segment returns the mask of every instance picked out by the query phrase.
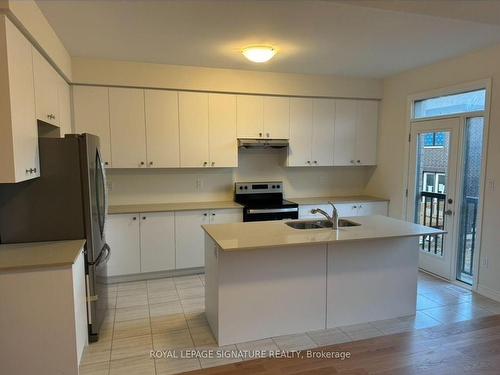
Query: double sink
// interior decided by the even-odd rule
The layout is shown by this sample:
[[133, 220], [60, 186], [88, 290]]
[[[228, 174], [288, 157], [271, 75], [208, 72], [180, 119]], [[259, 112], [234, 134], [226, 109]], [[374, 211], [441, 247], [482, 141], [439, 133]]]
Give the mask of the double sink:
[[[309, 229], [323, 229], [332, 228], [333, 224], [328, 220], [306, 220], [304, 221], [289, 221], [285, 223], [287, 225], [292, 228], [304, 230]], [[338, 226], [339, 228], [343, 227], [347, 227], [360, 226], [360, 224], [346, 219], [338, 219]]]

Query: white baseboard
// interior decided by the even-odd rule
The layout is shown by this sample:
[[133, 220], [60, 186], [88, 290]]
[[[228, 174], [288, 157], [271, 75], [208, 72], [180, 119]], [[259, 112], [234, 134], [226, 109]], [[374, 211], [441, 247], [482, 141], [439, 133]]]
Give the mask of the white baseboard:
[[500, 291], [497, 291], [481, 285], [479, 284], [477, 288], [477, 293], [486, 297], [494, 300], [498, 302], [500, 302]]

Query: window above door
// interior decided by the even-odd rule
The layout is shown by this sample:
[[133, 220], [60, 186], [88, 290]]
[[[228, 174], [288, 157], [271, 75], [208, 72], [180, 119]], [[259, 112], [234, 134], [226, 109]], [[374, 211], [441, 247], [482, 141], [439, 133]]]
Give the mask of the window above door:
[[443, 116], [480, 111], [484, 111], [486, 106], [486, 89], [482, 89], [471, 91], [434, 97], [413, 101], [413, 119], [422, 119]]

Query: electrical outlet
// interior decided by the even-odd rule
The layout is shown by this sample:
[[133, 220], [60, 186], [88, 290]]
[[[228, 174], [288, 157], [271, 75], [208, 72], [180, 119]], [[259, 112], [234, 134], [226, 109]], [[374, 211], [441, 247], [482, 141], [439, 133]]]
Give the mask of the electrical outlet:
[[199, 191], [203, 189], [203, 179], [201, 177], [197, 177], [196, 179], [195, 188], [196, 186], [196, 191]]
[[495, 190], [495, 180], [493, 178], [489, 178], [487, 182], [489, 190], [492, 192], [496, 191]]
[[483, 256], [481, 261], [481, 265], [485, 268], [488, 268], [488, 260], [487, 256]]

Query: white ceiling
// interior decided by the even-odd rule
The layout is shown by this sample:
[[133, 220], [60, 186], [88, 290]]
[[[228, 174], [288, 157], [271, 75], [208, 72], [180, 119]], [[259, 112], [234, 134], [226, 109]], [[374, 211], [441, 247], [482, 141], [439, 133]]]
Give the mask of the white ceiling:
[[[38, 4], [72, 56], [184, 65], [316, 74], [334, 74], [376, 77], [382, 77], [451, 57], [500, 42], [500, 9], [497, 1], [470, 0], [434, 0], [439, 7], [432, 7], [428, 1], [353, 0], [343, 1], [290, 0], [286, 1], [234, 0], [124, 1], [91, 1], [39, 0]], [[277, 46], [280, 52], [269, 64], [257, 65], [246, 61], [240, 53], [240, 47], [257, 43], [269, 43]], [[471, 17], [466, 8], [456, 8], [457, 3], [482, 3], [481, 11], [476, 10]], [[448, 8], [448, 18], [442, 17]]]

